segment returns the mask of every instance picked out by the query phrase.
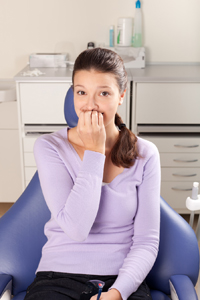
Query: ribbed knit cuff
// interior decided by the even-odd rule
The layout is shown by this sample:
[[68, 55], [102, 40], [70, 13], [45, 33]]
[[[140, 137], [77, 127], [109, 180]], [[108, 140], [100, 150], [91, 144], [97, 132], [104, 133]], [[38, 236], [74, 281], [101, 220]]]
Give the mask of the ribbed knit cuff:
[[102, 178], [103, 178], [103, 174], [104, 168], [105, 158], [106, 158], [104, 154], [98, 152], [87, 150], [85, 150], [82, 164], [81, 169], [81, 171], [96, 175]]
[[128, 297], [134, 292], [135, 292], [137, 288], [136, 288], [134, 284], [130, 279], [131, 278], [127, 277], [127, 281], [124, 277], [123, 280], [122, 282], [122, 280], [119, 276], [114, 283], [110, 288], [109, 290], [113, 288], [117, 289], [120, 293], [123, 300], [127, 300]]

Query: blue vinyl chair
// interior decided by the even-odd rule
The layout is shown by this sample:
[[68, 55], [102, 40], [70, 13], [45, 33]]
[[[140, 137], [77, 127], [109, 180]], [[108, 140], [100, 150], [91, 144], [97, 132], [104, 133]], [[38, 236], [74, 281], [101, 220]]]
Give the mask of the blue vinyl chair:
[[[14, 300], [23, 300], [25, 296], [27, 288], [35, 278], [35, 272], [41, 256], [41, 250], [46, 240], [43, 229], [45, 224], [50, 219], [50, 213], [44, 200], [39, 181], [37, 171], [28, 186], [21, 196], [5, 215], [0, 218], [0, 299], [8, 300], [12, 294]], [[147, 278], [147, 282], [151, 290], [152, 300], [169, 300], [170, 294], [172, 299], [189, 300], [198, 300], [194, 287], [198, 279], [199, 267], [199, 252], [197, 240], [194, 232], [186, 221], [179, 215], [161, 198], [161, 212], [160, 241], [159, 252], [155, 263]], [[71, 127], [75, 126], [78, 119], [75, 113], [73, 103], [73, 91], [70, 89], [67, 94], [65, 101], [65, 114], [67, 123]]]

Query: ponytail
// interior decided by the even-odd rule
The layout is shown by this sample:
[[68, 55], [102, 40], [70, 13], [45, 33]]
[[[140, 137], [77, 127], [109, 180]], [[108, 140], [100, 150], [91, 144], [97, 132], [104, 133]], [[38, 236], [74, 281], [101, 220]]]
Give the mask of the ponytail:
[[136, 160], [138, 156], [137, 145], [137, 138], [133, 132], [132, 132], [127, 128], [126, 127], [118, 113], [116, 113], [115, 118], [115, 124], [119, 129], [119, 134], [118, 138], [111, 151], [111, 159], [114, 165], [118, 166], [119, 167], [121, 166], [125, 168], [128, 168], [134, 165], [135, 161]]

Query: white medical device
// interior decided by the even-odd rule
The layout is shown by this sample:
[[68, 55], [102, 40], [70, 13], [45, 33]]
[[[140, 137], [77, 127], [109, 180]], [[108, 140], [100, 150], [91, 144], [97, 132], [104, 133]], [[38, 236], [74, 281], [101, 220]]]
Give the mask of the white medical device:
[[117, 47], [106, 47], [106, 48], [116, 52], [118, 54], [119, 54], [122, 59], [123, 59], [125, 68], [145, 68], [145, 48], [143, 47], [127, 47], [123, 46], [119, 47], [115, 46]]
[[68, 54], [66, 53], [34, 53], [29, 55], [29, 61], [30, 67], [65, 67], [67, 66], [68, 58]]

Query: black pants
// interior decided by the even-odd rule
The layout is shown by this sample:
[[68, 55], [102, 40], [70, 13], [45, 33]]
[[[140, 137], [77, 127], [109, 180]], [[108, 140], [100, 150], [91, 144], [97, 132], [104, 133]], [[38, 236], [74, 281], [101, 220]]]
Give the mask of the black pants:
[[[105, 285], [103, 289], [103, 292], [107, 291], [116, 280], [117, 276], [106, 276], [90, 275], [74, 274], [55, 272], [38, 272], [35, 279], [32, 284], [28, 287], [26, 296], [24, 300], [79, 300], [81, 296], [82, 292], [86, 290], [86, 283], [90, 280], [98, 279], [105, 282]], [[137, 291], [132, 294], [128, 299], [131, 300], [152, 300], [149, 289], [145, 281], [139, 286]]]

